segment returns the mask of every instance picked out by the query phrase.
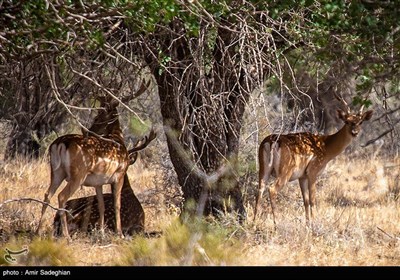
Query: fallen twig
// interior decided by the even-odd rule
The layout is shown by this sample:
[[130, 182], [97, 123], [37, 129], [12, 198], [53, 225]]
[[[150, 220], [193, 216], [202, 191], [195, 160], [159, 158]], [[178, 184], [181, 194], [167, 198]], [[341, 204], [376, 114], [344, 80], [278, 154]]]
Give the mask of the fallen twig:
[[397, 239], [395, 240], [399, 239], [395, 237], [385, 231], [379, 227], [377, 225], [377, 229], [379, 230], [387, 236], [391, 238], [392, 239]]
[[16, 198], [14, 199], [10, 199], [5, 201], [1, 203], [0, 204], [0, 208], [4, 205], [12, 202], [27, 201], [32, 201], [47, 205], [48, 206], [54, 210], [59, 211], [63, 211], [65, 212], [73, 218], [72, 214], [71, 214], [70, 210], [68, 210], [64, 208], [58, 208], [51, 205], [51, 204], [38, 199], [32, 198]]

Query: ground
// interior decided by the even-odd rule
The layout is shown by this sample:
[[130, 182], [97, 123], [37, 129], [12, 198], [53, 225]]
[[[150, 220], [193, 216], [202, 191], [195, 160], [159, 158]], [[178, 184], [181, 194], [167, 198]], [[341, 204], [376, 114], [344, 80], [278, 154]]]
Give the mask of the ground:
[[[0, 264], [11, 264], [4, 259], [7, 249], [15, 251], [28, 247], [29, 253], [16, 256], [14, 265], [69, 265], [92, 266], [129, 265], [184, 265], [293, 266], [396, 266], [400, 264], [400, 182], [400, 162], [398, 157], [383, 158], [360, 155], [351, 158], [344, 154], [332, 161], [318, 180], [317, 201], [317, 211], [312, 230], [306, 226], [304, 210], [298, 182], [289, 183], [278, 196], [277, 227], [273, 225], [267, 194], [264, 194], [262, 216], [253, 222], [254, 197], [257, 185], [257, 172], [250, 166], [256, 166], [255, 162], [247, 162], [240, 177], [248, 219], [243, 225], [237, 223], [235, 217], [225, 213], [218, 219], [209, 219], [181, 225], [178, 219], [181, 194], [172, 170], [167, 164], [156, 163], [154, 158], [140, 161], [128, 170], [132, 186], [144, 208], [146, 216], [146, 233], [157, 232], [162, 235], [143, 236], [121, 239], [111, 232], [102, 237], [97, 231], [90, 235], [80, 234], [74, 235], [71, 242], [51, 238], [51, 222], [55, 212], [49, 209], [46, 215], [46, 230], [39, 238], [33, 232], [38, 222], [41, 205], [35, 202], [18, 201], [5, 204], [0, 209], [0, 253]], [[17, 161], [3, 164], [0, 173], [0, 202], [15, 198], [28, 197], [42, 199], [49, 183], [48, 161], [44, 158], [35, 162]], [[74, 197], [95, 193], [93, 189], [84, 187]], [[56, 195], [51, 202], [56, 205]]]

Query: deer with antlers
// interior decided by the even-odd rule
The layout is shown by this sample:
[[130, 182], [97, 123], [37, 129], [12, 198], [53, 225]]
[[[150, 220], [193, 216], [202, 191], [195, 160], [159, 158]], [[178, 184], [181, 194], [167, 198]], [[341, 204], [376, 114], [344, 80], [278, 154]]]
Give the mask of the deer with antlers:
[[[117, 233], [122, 236], [120, 216], [120, 196], [124, 178], [127, 169], [130, 161], [129, 154], [125, 146], [122, 131], [120, 127], [119, 118], [117, 108], [118, 103], [114, 100], [107, 103], [100, 104], [103, 108], [96, 117], [94, 123], [97, 124], [102, 123], [107, 133], [103, 135], [88, 135], [70, 134], [59, 137], [49, 147], [50, 156], [51, 178], [51, 182], [43, 200], [48, 203], [63, 181], [66, 180], [67, 184], [58, 196], [59, 208], [65, 208], [66, 202], [77, 190], [82, 185], [95, 187], [99, 205], [100, 219], [99, 223], [102, 230], [104, 227], [104, 203], [102, 197], [102, 185], [111, 183], [114, 195], [115, 219]], [[61, 212], [62, 235], [69, 238], [69, 236], [65, 212]], [[42, 208], [42, 212], [37, 231], [39, 232], [47, 206], [45, 203]]]
[[345, 149], [360, 132], [362, 123], [371, 119], [373, 113], [372, 109], [363, 113], [363, 105], [357, 114], [353, 114], [344, 99], [335, 94], [336, 98], [346, 106], [347, 113], [340, 109], [337, 110], [337, 116], [344, 122], [344, 126], [333, 135], [315, 135], [306, 132], [283, 135], [273, 134], [268, 136], [261, 142], [258, 153], [259, 161], [259, 184], [254, 213], [254, 219], [256, 219], [259, 206], [263, 193], [267, 185], [268, 180], [271, 175], [276, 178], [276, 182], [272, 185], [268, 186], [268, 190], [274, 223], [276, 227], [275, 204], [277, 194], [280, 190], [288, 181], [299, 180], [304, 205], [307, 225], [310, 225], [310, 215], [313, 220], [313, 208], [316, 202], [316, 181], [318, 176], [325, 168], [328, 162], [344, 151]]
[[[90, 196], [88, 197], [83, 197], [67, 201], [66, 206], [66, 210], [69, 210], [71, 215], [67, 216], [68, 229], [70, 233], [77, 231], [88, 232], [95, 228], [100, 218], [99, 206], [99, 199], [95, 196]], [[130, 235], [144, 231], [145, 216], [144, 211], [139, 201], [133, 191], [130, 184], [128, 175], [125, 173], [123, 185], [121, 192], [121, 225], [123, 234]], [[115, 215], [113, 195], [111, 194], [103, 194], [104, 205], [106, 210], [104, 214], [104, 222], [108, 229], [115, 229]], [[137, 142], [133, 149], [129, 150], [130, 160], [130, 166], [136, 161], [139, 151], [145, 149], [152, 140], [155, 139], [156, 135], [152, 129], [148, 137], [147, 135], [143, 140]], [[60, 212], [57, 212], [53, 222], [54, 234], [57, 236], [61, 234], [61, 217]]]
[[[102, 191], [102, 185], [111, 183], [114, 202], [115, 218], [115, 227], [118, 234], [123, 237], [121, 226], [120, 209], [120, 198], [126, 171], [132, 160], [130, 153], [125, 146], [123, 135], [119, 120], [119, 116], [117, 108], [119, 101], [109, 96], [100, 99], [101, 108], [95, 119], [91, 128], [85, 135], [73, 134], [64, 135], [56, 139], [49, 147], [50, 156], [51, 178], [51, 182], [43, 200], [48, 204], [43, 204], [41, 215], [36, 233], [40, 231], [44, 215], [51, 198], [65, 179], [68, 182], [58, 196], [59, 208], [65, 208], [66, 202], [76, 191], [82, 185], [95, 187], [98, 204], [100, 229], [104, 231], [104, 215], [105, 209]], [[66, 214], [64, 211], [60, 213], [62, 235], [70, 239], [67, 223]], [[140, 95], [147, 89], [148, 85], [143, 82], [140, 88], [134, 96]]]

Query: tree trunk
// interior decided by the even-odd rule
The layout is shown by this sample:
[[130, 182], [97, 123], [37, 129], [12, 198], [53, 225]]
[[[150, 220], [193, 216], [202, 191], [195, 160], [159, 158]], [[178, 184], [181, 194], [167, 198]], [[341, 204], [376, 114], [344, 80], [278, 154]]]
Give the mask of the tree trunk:
[[[160, 83], [165, 84], [164, 82], [173, 78], [168, 75], [162, 75], [157, 78], [162, 113], [164, 125], [171, 129], [179, 135], [175, 136], [180, 140], [180, 146], [176, 145], [174, 139], [170, 139], [176, 135], [167, 134], [167, 140], [170, 157], [178, 177], [185, 199], [184, 210], [190, 213], [195, 211], [203, 193], [207, 194], [206, 202], [204, 210], [205, 215], [218, 213], [218, 211], [238, 211], [241, 215], [245, 215], [241, 191], [238, 183], [238, 179], [235, 175], [240, 131], [240, 125], [232, 126], [230, 124], [234, 123], [236, 118], [243, 115], [244, 107], [238, 100], [232, 99], [238, 104], [234, 106], [231, 104], [221, 104], [219, 108], [208, 108], [206, 104], [198, 105], [191, 103], [186, 105], [193, 106], [193, 110], [203, 110], [206, 108], [205, 112], [209, 118], [203, 122], [208, 126], [203, 128], [201, 123], [189, 123], [183, 124], [178, 113], [181, 109], [177, 107], [177, 100], [174, 90], [169, 87], [161, 87]], [[219, 169], [227, 158], [232, 165], [233, 171], [222, 174], [214, 186], [207, 186], [203, 178], [194, 172], [192, 168], [185, 160], [180, 149], [185, 149], [191, 154], [193, 162], [202, 170], [207, 174], [211, 174]], [[223, 111], [232, 111], [232, 108], [236, 110], [237, 115], [230, 121], [225, 120], [226, 116], [223, 115]], [[205, 192], [204, 188], [211, 188]], [[221, 114], [214, 112], [219, 110]], [[193, 127], [192, 131], [189, 127]]]
[[30, 132], [21, 130], [19, 126], [14, 126], [12, 130], [11, 135], [7, 143], [7, 144], [4, 156], [4, 160], [8, 160], [13, 159], [17, 157], [32, 158], [39, 158], [39, 153], [40, 145], [36, 140], [32, 138], [32, 134], [28, 133]]

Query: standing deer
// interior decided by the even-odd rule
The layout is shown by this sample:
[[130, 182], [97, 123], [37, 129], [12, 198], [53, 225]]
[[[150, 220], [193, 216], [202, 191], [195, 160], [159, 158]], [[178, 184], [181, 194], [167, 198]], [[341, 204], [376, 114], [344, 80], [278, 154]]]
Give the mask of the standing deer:
[[277, 179], [274, 185], [268, 187], [273, 219], [276, 227], [275, 206], [275, 202], [277, 194], [280, 190], [288, 181], [292, 181], [298, 179], [303, 199], [307, 224], [310, 225], [310, 214], [313, 220], [313, 208], [316, 202], [316, 181], [318, 176], [325, 168], [328, 162], [344, 151], [345, 149], [360, 132], [362, 123], [371, 119], [373, 112], [372, 110], [362, 113], [363, 105], [357, 114], [352, 114], [347, 104], [343, 98], [335, 94], [335, 97], [346, 106], [347, 112], [337, 109], [338, 118], [344, 122], [344, 126], [333, 135], [314, 135], [310, 133], [296, 133], [284, 135], [273, 134], [268, 136], [260, 143], [258, 156], [259, 158], [259, 186], [255, 204], [254, 219], [256, 219], [260, 201], [269, 178], [272, 175]]
[[[117, 233], [122, 236], [120, 213], [120, 197], [126, 171], [130, 163], [130, 159], [129, 154], [125, 146], [117, 109], [118, 102], [114, 99], [107, 101], [102, 100], [101, 105], [103, 108], [95, 118], [94, 125], [101, 124], [103, 135], [88, 135], [70, 134], [62, 136], [56, 139], [50, 146], [51, 182], [43, 200], [48, 203], [63, 181], [64, 179], [68, 182], [58, 196], [59, 208], [65, 208], [67, 200], [72, 196], [81, 185], [90, 186], [95, 187], [98, 200], [98, 206], [100, 215], [99, 220], [100, 229], [104, 229], [104, 204], [102, 192], [102, 185], [107, 184], [112, 184], [115, 214], [115, 225]], [[67, 223], [66, 214], [63, 210], [60, 215], [63, 236], [70, 238]], [[38, 233], [48, 204], [43, 204], [42, 211], [37, 231]]]
[[[71, 214], [67, 216], [68, 229], [70, 233], [77, 231], [88, 232], [95, 228], [100, 216], [98, 205], [99, 205], [98, 200], [96, 196], [91, 196], [87, 197], [83, 197], [67, 201], [66, 206], [66, 210], [69, 210]], [[121, 192], [121, 225], [123, 234], [132, 235], [136, 233], [144, 232], [145, 213], [139, 201], [133, 191], [130, 184], [128, 175], [125, 174], [123, 186]], [[103, 197], [106, 211], [104, 217], [105, 225], [110, 229], [115, 229], [115, 216], [114, 203], [112, 194], [104, 194]], [[128, 151], [131, 159], [130, 165], [135, 162], [139, 151], [144, 149], [157, 136], [152, 129], [148, 137], [146, 135], [144, 142], [142, 141], [137, 142], [134, 148]], [[61, 217], [59, 212], [57, 212], [53, 222], [53, 226], [55, 235], [61, 235]]]

